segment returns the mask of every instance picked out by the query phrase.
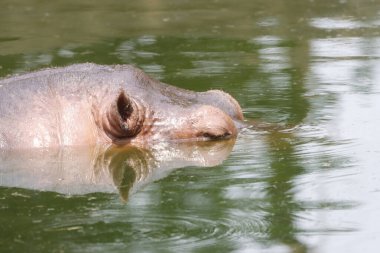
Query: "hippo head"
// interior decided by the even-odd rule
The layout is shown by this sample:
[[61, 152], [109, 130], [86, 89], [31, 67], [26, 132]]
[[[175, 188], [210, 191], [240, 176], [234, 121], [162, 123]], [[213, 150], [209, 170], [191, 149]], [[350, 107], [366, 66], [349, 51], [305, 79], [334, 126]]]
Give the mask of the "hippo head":
[[21, 149], [29, 147], [49, 147], [72, 146], [115, 143], [117, 144], [157, 142], [164, 140], [208, 140], [229, 138], [237, 135], [237, 125], [242, 126], [243, 115], [239, 104], [229, 94], [216, 90], [197, 92], [186, 90], [172, 86], [151, 78], [142, 71], [129, 65], [106, 66], [93, 64], [76, 64], [67, 67], [46, 69], [18, 76], [8, 78], [0, 81], [0, 149]]
[[237, 136], [237, 131], [236, 122], [243, 120], [242, 110], [236, 100], [226, 93], [219, 90], [212, 90], [205, 92], [195, 92], [182, 89], [162, 83], [149, 77], [141, 71], [133, 69], [134, 79], [130, 73], [125, 81], [128, 84], [115, 92], [112, 99], [103, 114], [101, 122], [101, 127], [106, 135], [115, 143], [122, 142], [140, 142], [170, 140], [207, 140], [222, 139]]

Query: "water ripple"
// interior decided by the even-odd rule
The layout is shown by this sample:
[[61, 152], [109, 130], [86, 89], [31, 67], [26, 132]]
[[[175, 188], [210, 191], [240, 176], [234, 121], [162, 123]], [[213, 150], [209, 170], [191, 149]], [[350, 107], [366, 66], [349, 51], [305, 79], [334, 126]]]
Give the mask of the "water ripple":
[[242, 210], [237, 209], [231, 209], [225, 214], [219, 215], [215, 213], [215, 217], [209, 215], [211, 213], [203, 213], [198, 210], [185, 210], [180, 214], [165, 215], [154, 213], [144, 213], [144, 210], [134, 210], [136, 214], [130, 214], [124, 217], [123, 220], [108, 221], [102, 220], [100, 216], [98, 221], [91, 221], [73, 222], [69, 224], [61, 225], [56, 224], [45, 230], [46, 233], [60, 237], [72, 232], [77, 234], [76, 240], [81, 241], [86, 237], [86, 241], [108, 243], [119, 243], [130, 246], [149, 241], [151, 245], [158, 247], [162, 244], [173, 248], [186, 247], [192, 248], [204, 245], [211, 245], [216, 240], [235, 240], [245, 238], [260, 238], [265, 237], [268, 225], [263, 217], [261, 217], [259, 212], [249, 215], [247, 211]]
[[181, 215], [149, 216], [144, 216], [143, 222], [141, 224], [141, 217], [137, 217], [140, 222], [139, 226], [135, 228], [135, 234], [138, 238], [134, 239], [140, 239], [144, 238], [159, 242], [171, 241], [175, 242], [179, 239], [194, 243], [207, 240], [218, 239], [227, 239], [238, 238], [242, 236], [246, 236], [259, 235], [265, 232], [266, 224], [260, 218], [253, 215], [247, 215], [247, 212], [236, 209], [231, 209], [228, 214], [222, 218], [212, 217], [204, 217], [199, 214], [187, 212]]

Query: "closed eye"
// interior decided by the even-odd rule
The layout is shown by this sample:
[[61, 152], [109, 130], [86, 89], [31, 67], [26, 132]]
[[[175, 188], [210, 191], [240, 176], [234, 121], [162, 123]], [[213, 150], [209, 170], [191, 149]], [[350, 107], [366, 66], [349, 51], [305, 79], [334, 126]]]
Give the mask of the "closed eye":
[[233, 134], [228, 131], [225, 131], [221, 133], [215, 133], [207, 132], [202, 134], [202, 136], [208, 139], [213, 140], [219, 139], [223, 139], [227, 138]]

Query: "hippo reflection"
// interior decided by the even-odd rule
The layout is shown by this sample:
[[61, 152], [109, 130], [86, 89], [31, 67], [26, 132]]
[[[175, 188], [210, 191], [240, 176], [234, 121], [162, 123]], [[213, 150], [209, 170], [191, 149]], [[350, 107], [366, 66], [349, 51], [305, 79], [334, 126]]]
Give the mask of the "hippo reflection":
[[33, 149], [25, 150], [6, 150], [0, 151], [0, 186], [25, 188], [46, 191], [53, 191], [65, 194], [84, 194], [94, 192], [113, 192], [117, 189], [122, 199], [127, 200], [130, 194], [136, 191], [146, 184], [164, 177], [177, 168], [192, 166], [208, 167], [217, 165], [228, 157], [236, 140], [232, 138], [227, 140], [204, 142], [190, 142], [164, 143], [142, 147], [130, 145], [123, 147], [111, 146], [73, 147]]
[[218, 90], [213, 90], [205, 92], [193, 92], [167, 85], [151, 78], [140, 70], [128, 65], [106, 66], [91, 64], [78, 64], [67, 67], [48, 69], [0, 80], [0, 149], [16, 149], [34, 147], [47, 147], [89, 145], [97, 143], [114, 143], [118, 144], [151, 142], [165, 140], [200, 140], [219, 139], [237, 136], [237, 130], [235, 122], [243, 119], [242, 111], [238, 103], [228, 94]]

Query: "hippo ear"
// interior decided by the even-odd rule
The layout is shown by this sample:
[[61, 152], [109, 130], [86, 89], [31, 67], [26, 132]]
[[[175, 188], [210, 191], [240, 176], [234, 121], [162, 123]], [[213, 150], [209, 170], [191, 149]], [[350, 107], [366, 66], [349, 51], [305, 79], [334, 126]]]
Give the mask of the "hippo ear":
[[134, 109], [133, 106], [131, 99], [126, 95], [124, 91], [121, 91], [117, 99], [116, 105], [117, 103], [117, 109], [119, 114], [122, 119], [122, 120], [126, 121], [132, 114]]
[[132, 98], [127, 94], [123, 91], [120, 91], [114, 102], [111, 105], [106, 115], [107, 115], [106, 119], [103, 123], [103, 128], [106, 134], [114, 140], [119, 139], [128, 138], [136, 136], [141, 130], [143, 125], [145, 108], [136, 100]]

